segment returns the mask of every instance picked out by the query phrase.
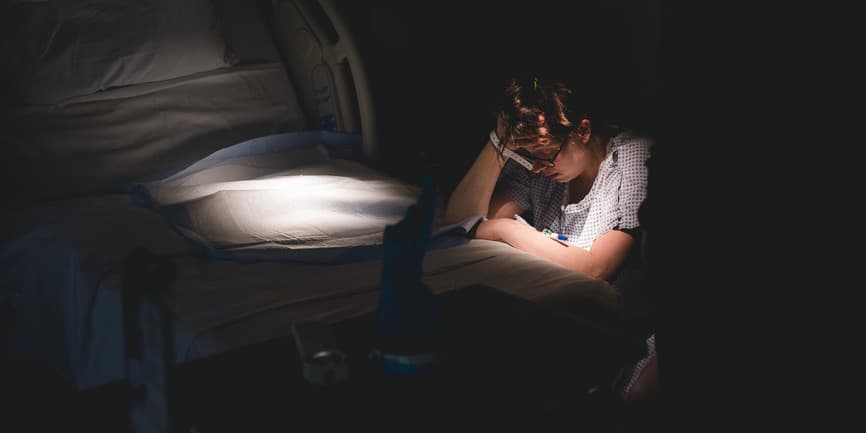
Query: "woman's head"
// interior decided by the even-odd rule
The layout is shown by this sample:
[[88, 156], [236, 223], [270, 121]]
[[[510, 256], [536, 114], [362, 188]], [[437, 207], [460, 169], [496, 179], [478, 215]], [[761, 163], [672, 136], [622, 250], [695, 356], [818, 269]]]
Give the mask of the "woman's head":
[[506, 133], [509, 138], [532, 136], [537, 133], [537, 129], [546, 128], [550, 138], [561, 140], [566, 138], [568, 134], [574, 127], [578, 116], [570, 105], [569, 97], [573, 92], [561, 82], [542, 82], [537, 76], [522, 80], [512, 79], [507, 83], [500, 106], [501, 113], [509, 127]]
[[592, 167], [599, 155], [603, 156], [607, 140], [614, 132], [603, 122], [592, 123], [588, 112], [579, 105], [573, 90], [560, 81], [547, 81], [534, 76], [526, 79], [511, 79], [507, 84], [498, 110], [504, 125], [504, 142], [509, 146], [515, 148], [534, 163], [535, 171], [540, 172], [559, 182], [566, 182], [596, 167]]

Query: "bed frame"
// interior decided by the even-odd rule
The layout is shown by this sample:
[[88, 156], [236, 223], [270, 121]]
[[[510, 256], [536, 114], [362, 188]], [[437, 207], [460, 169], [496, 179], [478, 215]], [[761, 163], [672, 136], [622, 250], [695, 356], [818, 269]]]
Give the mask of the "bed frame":
[[378, 157], [376, 149], [376, 119], [371, 88], [361, 54], [351, 31], [332, 0], [272, 0], [272, 28], [283, 60], [295, 85], [302, 105], [311, 123], [309, 128], [361, 134], [363, 144], [363, 156], [366, 161], [375, 161]]

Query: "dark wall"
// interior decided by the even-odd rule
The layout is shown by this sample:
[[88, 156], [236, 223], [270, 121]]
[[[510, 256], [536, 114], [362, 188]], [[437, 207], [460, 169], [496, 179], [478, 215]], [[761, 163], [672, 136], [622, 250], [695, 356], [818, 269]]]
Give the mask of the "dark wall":
[[657, 339], [666, 396], [664, 410], [672, 424], [664, 431], [862, 431], [863, 422], [856, 414], [863, 403], [863, 356], [856, 356], [862, 336], [864, 238], [862, 210], [866, 144], [863, 139], [866, 28], [852, 9], [814, 2], [763, 4], [731, 2], [527, 2], [519, 9], [492, 2], [464, 4], [454, 1], [422, 3], [375, 0], [356, 6], [355, 20], [367, 23], [362, 34], [377, 97], [381, 141], [388, 170], [411, 180], [432, 172], [447, 186], [453, 185], [475, 157], [493, 123], [489, 103], [509, 73], [528, 70], [553, 71], [572, 82], [586, 83], [631, 122], [650, 129], [657, 139], [650, 165], [651, 218], [643, 226], [651, 232], [653, 287], [663, 309]]
[[528, 3], [519, 7], [491, 1], [461, 2], [457, 1], [419, 2], [374, 0], [365, 2], [341, 1], [357, 33], [374, 88], [384, 169], [415, 182], [427, 174], [434, 175], [447, 190], [456, 183], [477, 154], [493, 124], [493, 104], [507, 79], [514, 74], [532, 72], [544, 77], [559, 78], [582, 87], [630, 123], [649, 126], [647, 109], [655, 95], [654, 52], [658, 36], [658, 17], [654, 2], [621, 1], [613, 2], [544, 1]]
[[864, 424], [853, 408], [863, 406], [861, 358], [851, 342], [862, 337], [863, 286], [864, 240], [862, 206], [851, 201], [863, 196], [861, 179], [866, 162], [859, 119], [864, 117], [864, 91], [866, 31], [851, 8], [816, 2], [757, 3], [721, 2], [661, 2], [659, 133], [650, 168], [649, 189], [654, 208], [648, 229], [655, 240], [653, 283], [663, 307], [658, 342], [670, 412], [678, 424], [667, 431], [859, 431]]

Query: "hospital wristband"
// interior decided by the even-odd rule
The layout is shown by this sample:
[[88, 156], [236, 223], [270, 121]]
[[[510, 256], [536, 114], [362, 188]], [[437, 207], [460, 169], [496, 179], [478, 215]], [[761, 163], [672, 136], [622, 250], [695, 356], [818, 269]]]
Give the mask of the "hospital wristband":
[[533, 170], [533, 164], [511, 150], [500, 145], [500, 140], [495, 131], [496, 130], [491, 130], [490, 134], [490, 142], [497, 151], [506, 158], [511, 159], [521, 165], [528, 170]]
[[498, 150], [500, 149], [500, 141], [498, 135], [497, 135], [495, 130], [491, 130], [490, 133], [490, 141], [493, 146]]

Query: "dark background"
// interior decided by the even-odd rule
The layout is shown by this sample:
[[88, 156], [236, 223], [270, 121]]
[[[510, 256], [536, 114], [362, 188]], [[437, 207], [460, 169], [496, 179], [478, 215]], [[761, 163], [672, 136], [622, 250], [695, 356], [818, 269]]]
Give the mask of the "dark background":
[[655, 93], [655, 51], [659, 35], [657, 11], [652, 2], [570, 2], [562, 1], [530, 2], [513, 5], [491, 2], [470, 1], [410, 2], [390, 0], [376, 0], [364, 2], [339, 1], [356, 33], [372, 82], [379, 125], [378, 130], [384, 169], [416, 182], [425, 174], [435, 175], [446, 192], [452, 188], [480, 150], [494, 124], [494, 105], [507, 79], [516, 74], [534, 74], [567, 81], [598, 103], [599, 108], [614, 109], [618, 117], [636, 126], [653, 126], [647, 120]]
[[653, 292], [661, 307], [657, 340], [661, 366], [667, 431], [864, 431], [862, 340], [864, 243], [862, 173], [866, 167], [863, 134], [866, 25], [853, 8], [827, 2], [675, 2], [659, 0], [493, 2], [465, 1], [336, 0], [356, 34], [373, 85], [383, 169], [413, 182], [432, 174], [447, 195], [479, 152], [494, 124], [492, 103], [511, 74], [533, 72], [578, 85], [595, 104], [656, 138], [650, 165], [648, 206], [641, 225], [649, 231]]
[[767, 431], [855, 431], [863, 428], [856, 409], [863, 406], [860, 342], [864, 255], [862, 222], [864, 147], [862, 136], [866, 32], [856, 12], [839, 4], [800, 2], [765, 4], [730, 2], [586, 2], [540, 1], [515, 4], [446, 1], [426, 4], [379, 0], [361, 4], [345, 1], [366, 53], [374, 88], [385, 169], [413, 181], [432, 173], [447, 194], [474, 160], [493, 124], [491, 101], [510, 74], [533, 71], [591, 89], [590, 97], [631, 125], [649, 132], [657, 141], [650, 164], [649, 205], [641, 225], [650, 232], [654, 293], [661, 306], [658, 340], [670, 430]]

